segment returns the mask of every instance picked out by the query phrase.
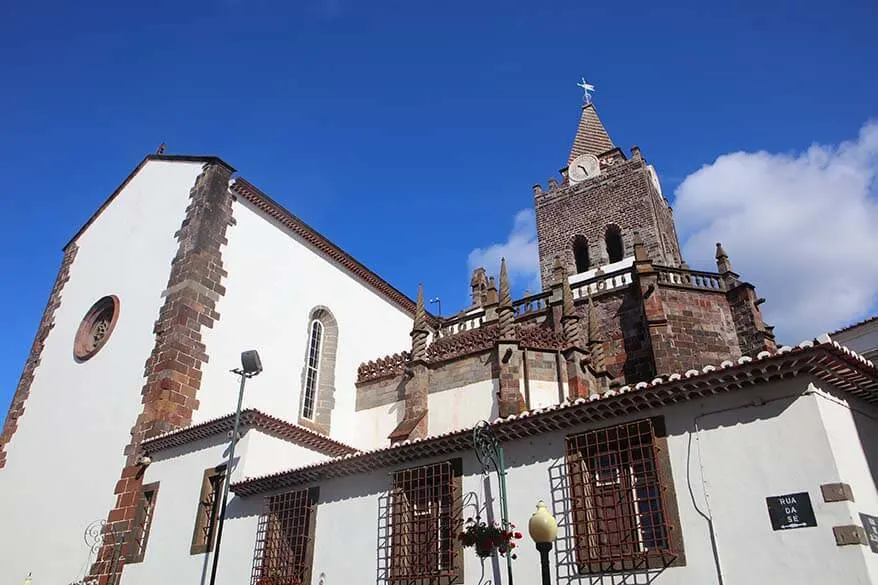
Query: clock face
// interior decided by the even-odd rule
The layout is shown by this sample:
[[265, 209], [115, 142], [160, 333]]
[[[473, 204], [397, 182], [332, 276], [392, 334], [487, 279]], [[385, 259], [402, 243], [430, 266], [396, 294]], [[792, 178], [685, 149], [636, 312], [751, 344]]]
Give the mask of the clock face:
[[596, 156], [589, 154], [585, 154], [576, 158], [568, 167], [568, 176], [573, 183], [584, 181], [597, 175], [600, 173], [600, 163]]

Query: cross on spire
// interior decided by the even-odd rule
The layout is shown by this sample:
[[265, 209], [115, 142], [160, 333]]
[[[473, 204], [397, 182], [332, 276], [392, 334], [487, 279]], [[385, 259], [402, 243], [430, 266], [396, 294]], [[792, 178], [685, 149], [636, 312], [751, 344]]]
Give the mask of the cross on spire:
[[584, 94], [583, 98], [586, 105], [591, 103], [591, 97], [590, 92], [595, 92], [595, 86], [587, 82], [583, 76], [581, 82], [576, 85], [583, 89]]

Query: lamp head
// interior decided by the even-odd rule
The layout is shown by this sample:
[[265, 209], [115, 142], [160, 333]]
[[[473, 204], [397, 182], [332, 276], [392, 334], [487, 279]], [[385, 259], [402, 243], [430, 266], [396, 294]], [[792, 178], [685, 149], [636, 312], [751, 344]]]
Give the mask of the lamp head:
[[554, 542], [557, 536], [557, 521], [550, 513], [541, 499], [537, 504], [535, 513], [531, 517], [529, 521], [528, 528], [529, 534], [533, 541], [538, 544], [543, 543], [550, 543]]
[[242, 370], [245, 376], [251, 377], [260, 373], [263, 369], [259, 355], [255, 349], [242, 352], [241, 359]]

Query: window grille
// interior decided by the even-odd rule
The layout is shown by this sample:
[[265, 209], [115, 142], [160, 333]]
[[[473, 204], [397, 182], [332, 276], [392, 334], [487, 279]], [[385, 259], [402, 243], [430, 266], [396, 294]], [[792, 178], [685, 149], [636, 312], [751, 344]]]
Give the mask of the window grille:
[[672, 556], [667, 509], [663, 502], [665, 489], [657, 470], [655, 433], [650, 419], [566, 437], [567, 462], [572, 494], [575, 543], [578, 563], [582, 572], [610, 572], [651, 566], [650, 557], [662, 559]]
[[209, 552], [213, 549], [217, 524], [219, 520], [220, 511], [220, 497], [222, 493], [225, 473], [225, 464], [205, 471], [203, 478], [191, 550], [191, 554], [197, 554]]
[[320, 321], [316, 319], [312, 321], [310, 331], [308, 357], [306, 366], [304, 394], [303, 398], [302, 417], [313, 420], [314, 416], [320, 361], [320, 356], [323, 333], [323, 325]]
[[461, 526], [460, 517], [461, 510], [459, 461], [437, 464], [398, 471], [393, 474], [393, 484], [389, 506], [390, 546], [389, 583], [449, 584], [457, 582], [460, 554], [457, 538]]
[[299, 490], [265, 498], [264, 510], [259, 521], [253, 567], [251, 585], [255, 585], [264, 580], [269, 580], [272, 585], [298, 585], [310, 582], [310, 568], [313, 551], [313, 531], [315, 510], [318, 494], [316, 488], [309, 490]]
[[143, 487], [137, 506], [131, 532], [126, 562], [131, 563], [141, 562], [144, 558], [154, 513], [159, 484], [153, 483]]

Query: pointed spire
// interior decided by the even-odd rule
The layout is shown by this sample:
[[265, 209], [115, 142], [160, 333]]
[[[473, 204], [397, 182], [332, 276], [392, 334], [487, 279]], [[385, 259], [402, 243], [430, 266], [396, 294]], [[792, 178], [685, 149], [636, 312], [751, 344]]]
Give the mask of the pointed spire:
[[562, 280], [566, 278], [566, 271], [561, 261], [559, 256], [556, 255], [554, 259], [553, 268], [553, 274], [554, 280], [556, 284], [560, 284]]
[[575, 308], [572, 293], [572, 289], [570, 284], [565, 270], [562, 282], [562, 317], [571, 317], [575, 316]]
[[411, 356], [412, 360], [424, 360], [426, 357], [426, 346], [429, 333], [426, 326], [426, 313], [424, 305], [424, 300], [423, 285], [419, 284], [413, 328], [411, 332], [412, 342], [412, 349]]
[[582, 332], [580, 324], [580, 318], [576, 313], [572, 293], [572, 289], [569, 282], [566, 271], [562, 268], [563, 272], [562, 287], [562, 311], [561, 324], [565, 342], [568, 347], [579, 347], [581, 343]]
[[718, 272], [723, 273], [732, 272], [732, 266], [728, 256], [720, 242], [716, 242], [716, 255], [715, 255], [718, 271]]
[[589, 343], [597, 342], [601, 342], [603, 341], [600, 330], [600, 325], [595, 307], [592, 296], [589, 291], [588, 296], [588, 339]]
[[603, 350], [603, 340], [600, 328], [600, 323], [591, 294], [589, 292], [588, 297], [588, 307], [587, 311], [588, 319], [588, 340], [587, 344], [591, 358], [591, 364], [594, 370], [598, 372], [606, 371]]
[[508, 273], [505, 258], [501, 258], [499, 294], [498, 319], [501, 339], [506, 339], [511, 337], [514, 332], [514, 311], [512, 303]]
[[568, 160], [568, 166], [577, 157], [583, 154], [599, 155], [616, 147], [610, 138], [597, 113], [593, 103], [587, 103], [582, 108], [581, 118]]

